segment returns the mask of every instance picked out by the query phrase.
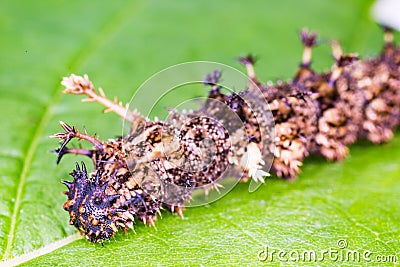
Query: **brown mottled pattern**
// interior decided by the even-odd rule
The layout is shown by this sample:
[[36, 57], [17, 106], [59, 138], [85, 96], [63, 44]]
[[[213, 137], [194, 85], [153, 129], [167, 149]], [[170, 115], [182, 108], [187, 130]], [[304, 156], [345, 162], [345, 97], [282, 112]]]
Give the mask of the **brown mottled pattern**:
[[[219, 180], [229, 174], [246, 181], [249, 177], [261, 182], [268, 173], [260, 169], [270, 158], [273, 170], [279, 177], [294, 178], [299, 172], [304, 158], [310, 154], [320, 154], [332, 161], [345, 159], [349, 151], [348, 146], [361, 137], [376, 143], [386, 142], [392, 138], [394, 129], [400, 124], [400, 50], [392, 41], [390, 29], [385, 29], [385, 44], [381, 54], [377, 57], [360, 61], [355, 55], [344, 55], [336, 41], [332, 46], [335, 63], [330, 72], [317, 74], [310, 66], [312, 49], [317, 43], [316, 34], [302, 31], [301, 39], [305, 47], [301, 66], [292, 81], [265, 85], [258, 81], [253, 68], [254, 60], [251, 56], [239, 59], [247, 68], [250, 81], [246, 89], [239, 93], [224, 94], [217, 84], [221, 74], [217, 71], [206, 76], [205, 84], [212, 86], [207, 100], [198, 111], [182, 112], [171, 110], [168, 119], [163, 122], [152, 122], [135, 111], [130, 111], [117, 101], [108, 100], [101, 89], [98, 94], [86, 75], [82, 77], [74, 75], [64, 79], [65, 93], [88, 96], [87, 101], [96, 101], [107, 107], [106, 111], [114, 111], [132, 124], [130, 135], [104, 142], [62, 122], [61, 125], [65, 131], [53, 135], [63, 142], [58, 150], [58, 162], [66, 153], [78, 154], [92, 157], [95, 169], [88, 175], [85, 164], [77, 165], [71, 176], [75, 179], [71, 182], [62, 181], [68, 188], [68, 200], [63, 207], [70, 215], [70, 221], [89, 241], [102, 243], [107, 240], [119, 229], [133, 229], [135, 218], [153, 226], [161, 209], [165, 208], [182, 216], [185, 202], [190, 200], [195, 188], [204, 188], [206, 192], [220, 187]], [[67, 148], [68, 143], [73, 137], [94, 144], [91, 150]]]

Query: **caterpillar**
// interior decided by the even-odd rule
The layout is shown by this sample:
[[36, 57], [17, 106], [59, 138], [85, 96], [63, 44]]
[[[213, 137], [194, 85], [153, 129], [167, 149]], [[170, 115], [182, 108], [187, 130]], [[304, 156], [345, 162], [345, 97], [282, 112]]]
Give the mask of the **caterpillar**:
[[[58, 154], [57, 163], [67, 154], [83, 155], [93, 159], [94, 171], [88, 172], [85, 163], [76, 163], [75, 169], [70, 173], [74, 181], [61, 181], [69, 189], [65, 193], [68, 199], [62, 207], [69, 213], [70, 221], [89, 241], [103, 243], [108, 240], [119, 230], [134, 229], [135, 219], [154, 226], [163, 208], [182, 217], [185, 205], [191, 198], [195, 189], [202, 188], [207, 194], [209, 190], [221, 188], [220, 181], [226, 177], [238, 177], [242, 182], [251, 179], [257, 182], [264, 182], [264, 178], [272, 171], [279, 177], [292, 180], [299, 172], [304, 158], [311, 154], [318, 154], [331, 161], [343, 160], [349, 152], [348, 146], [360, 138], [367, 139], [374, 143], [385, 143], [393, 137], [393, 132], [400, 122], [400, 48], [394, 43], [393, 30], [384, 26], [384, 44], [380, 56], [361, 60], [354, 54], [345, 55], [337, 42], [332, 43], [332, 52], [335, 62], [331, 71], [322, 73], [315, 72], [311, 66], [312, 49], [317, 43], [317, 34], [303, 29], [300, 36], [304, 47], [301, 65], [291, 82], [261, 83], [256, 76], [254, 67], [255, 59], [251, 56], [239, 58], [247, 70], [249, 81], [245, 89], [239, 92], [224, 93], [220, 84], [221, 74], [218, 70], [206, 75], [203, 83], [210, 88], [208, 96], [199, 109], [180, 112], [170, 108], [168, 119], [161, 121], [148, 119], [135, 110], [131, 110], [116, 99], [112, 100], [107, 99], [102, 89], [96, 90], [87, 75], [79, 76], [73, 74], [63, 79], [64, 93], [87, 96], [84, 100], [98, 102], [106, 107], [105, 112], [115, 112], [131, 125], [130, 133], [125, 136], [103, 141], [61, 121], [63, 131], [50, 136], [60, 140], [61, 146], [53, 152]], [[86, 141], [94, 145], [90, 150], [66, 146], [73, 138]]]

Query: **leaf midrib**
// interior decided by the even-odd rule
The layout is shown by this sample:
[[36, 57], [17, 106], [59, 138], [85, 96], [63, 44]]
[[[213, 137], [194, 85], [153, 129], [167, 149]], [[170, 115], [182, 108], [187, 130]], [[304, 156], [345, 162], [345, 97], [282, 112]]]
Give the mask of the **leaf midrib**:
[[15, 235], [16, 224], [21, 204], [23, 191], [27, 176], [35, 153], [38, 146], [39, 141], [44, 129], [51, 117], [51, 111], [55, 104], [59, 100], [60, 96], [59, 92], [58, 87], [54, 87], [56, 88], [53, 92], [49, 103], [46, 107], [44, 112], [41, 117], [40, 121], [37, 125], [32, 138], [25, 157], [24, 157], [22, 170], [19, 179], [13, 210], [10, 226], [10, 230], [8, 235], [6, 247], [3, 259], [10, 259], [11, 251]]
[[[23, 166], [18, 181], [19, 179], [10, 225], [10, 230], [8, 234], [5, 252], [3, 255], [2, 261], [12, 258], [11, 257], [19, 211], [21, 206], [25, 183], [35, 154], [41, 137], [45, 129], [53, 114], [53, 109], [59, 101], [61, 97], [61, 92], [59, 83], [59, 79], [52, 88], [54, 88], [49, 101], [40, 117], [40, 121], [34, 131], [33, 137], [28, 148], [23, 161]], [[112, 15], [110, 19], [105, 18], [105, 22], [101, 27], [97, 34], [87, 42], [85, 46], [81, 47], [72, 58], [71, 62], [69, 65], [71, 71], [77, 71], [83, 68], [93, 54], [117, 32], [128, 19], [132, 18], [133, 10], [138, 11], [137, 2], [133, 2], [128, 6], [122, 9], [118, 9], [116, 13]], [[72, 242], [77, 239], [71, 239]]]

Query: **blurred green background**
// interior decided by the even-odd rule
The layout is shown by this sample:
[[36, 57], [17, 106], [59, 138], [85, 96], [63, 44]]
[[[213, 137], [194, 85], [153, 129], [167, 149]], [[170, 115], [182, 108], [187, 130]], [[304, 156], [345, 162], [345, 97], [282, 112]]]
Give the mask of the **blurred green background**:
[[[60, 83], [63, 76], [87, 73], [96, 86], [101, 86], [109, 97], [116, 95], [124, 102], [129, 101], [136, 89], [153, 74], [169, 66], [188, 61], [207, 60], [223, 63], [239, 69], [244, 69], [236, 61], [237, 56], [251, 53], [260, 58], [255, 68], [261, 80], [289, 79], [297, 69], [301, 56], [302, 47], [297, 36], [303, 27], [318, 31], [322, 44], [315, 49], [313, 65], [319, 70], [329, 70], [332, 62], [328, 40], [339, 39], [345, 52], [357, 52], [363, 57], [378, 55], [382, 42], [382, 35], [378, 26], [370, 19], [369, 11], [372, 1], [359, 0], [347, 1], [288, 0], [272, 1], [64, 1], [6, 1], [1, 2], [0, 15], [0, 177], [0, 260], [10, 259], [31, 252], [76, 233], [76, 229], [68, 225], [68, 215], [61, 207], [66, 198], [62, 193], [65, 187], [58, 182], [66, 178], [78, 157], [66, 157], [58, 167], [55, 163], [56, 156], [48, 151], [57, 147], [57, 141], [47, 137], [60, 130], [58, 121], [62, 120], [97, 134], [105, 140], [121, 133], [121, 120], [113, 114], [102, 115], [99, 105], [79, 102], [80, 97], [62, 95]], [[400, 139], [398, 133], [393, 141], [380, 147], [362, 141], [351, 147], [351, 156], [342, 163], [328, 163], [317, 157], [308, 159], [299, 178], [293, 182], [271, 179], [255, 193], [248, 193], [247, 184], [238, 185], [228, 196], [208, 206], [188, 209], [183, 220], [168, 213], [157, 223], [158, 231], [138, 223], [136, 233], [119, 234], [103, 247], [80, 239], [41, 257], [32, 256], [29, 265], [196, 265], [252, 265], [269, 263], [259, 261], [256, 254], [266, 246], [287, 251], [338, 249], [337, 240], [346, 239], [349, 249], [391, 255], [397, 254], [399, 246], [400, 212], [398, 208], [400, 183], [399, 178]], [[335, 266], [339, 261], [327, 259], [322, 262], [312, 262], [307, 265]], [[207, 94], [205, 88], [187, 91], [188, 98]], [[299, 262], [289, 261], [284, 264], [296, 266]], [[148, 91], [149, 96], [158, 92]], [[277, 260], [271, 264], [283, 264]]]

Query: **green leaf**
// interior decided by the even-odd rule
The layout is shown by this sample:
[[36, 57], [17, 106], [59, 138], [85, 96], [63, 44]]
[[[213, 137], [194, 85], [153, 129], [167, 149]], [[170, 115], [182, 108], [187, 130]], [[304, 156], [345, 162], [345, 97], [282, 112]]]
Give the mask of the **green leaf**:
[[[296, 70], [302, 50], [298, 37], [299, 30], [304, 26], [319, 32], [322, 40], [339, 39], [345, 51], [356, 52], [363, 56], [373, 56], [379, 52], [382, 41], [380, 30], [369, 18], [370, 1], [292, 1], [286, 0], [237, 2], [233, 1], [124, 1], [19, 1], [3, 1], [0, 11], [0, 107], [1, 122], [0, 145], [0, 261], [0, 266], [30, 260], [26, 264], [36, 266], [53, 265], [253, 265], [272, 262], [278, 265], [285, 259], [308, 250], [315, 251], [320, 258], [324, 250], [339, 251], [339, 256], [349, 251], [372, 252], [371, 257], [396, 255], [399, 251], [400, 217], [399, 204], [400, 178], [400, 137], [398, 133], [390, 143], [378, 146], [361, 141], [351, 147], [351, 156], [341, 163], [329, 163], [318, 157], [307, 158], [301, 175], [293, 183], [273, 178], [253, 194], [248, 192], [248, 184], [239, 184], [227, 196], [206, 206], [187, 209], [184, 220], [166, 213], [157, 223], [157, 231], [138, 222], [135, 233], [119, 234], [103, 247], [80, 239], [75, 228], [68, 224], [68, 215], [61, 207], [66, 198], [60, 180], [69, 178], [68, 174], [79, 157], [66, 157], [58, 167], [55, 163], [56, 156], [48, 151], [57, 147], [57, 141], [47, 137], [60, 130], [58, 121], [62, 120], [98, 134], [103, 140], [121, 134], [121, 120], [113, 115], [102, 115], [97, 104], [79, 103], [79, 97], [61, 95], [60, 79], [72, 73], [88, 74], [96, 86], [101, 86], [110, 97], [116, 95], [124, 102], [128, 102], [140, 84], [155, 73], [174, 64], [196, 60], [209, 60], [219, 62], [241, 69], [234, 57], [252, 53], [260, 58], [255, 69], [262, 80], [291, 77]], [[282, 264], [296, 265], [302, 264], [327, 266], [369, 264], [364, 258], [358, 263], [326, 254], [322, 262], [289, 261]], [[326, 71], [332, 63], [329, 46], [324, 43], [315, 50], [314, 62], [317, 69]], [[276, 251], [274, 259], [258, 260], [266, 248]], [[203, 92], [199, 91], [188, 92], [188, 99]], [[277, 255], [279, 251], [288, 252], [281, 260]], [[348, 247], [339, 249], [345, 240]]]

